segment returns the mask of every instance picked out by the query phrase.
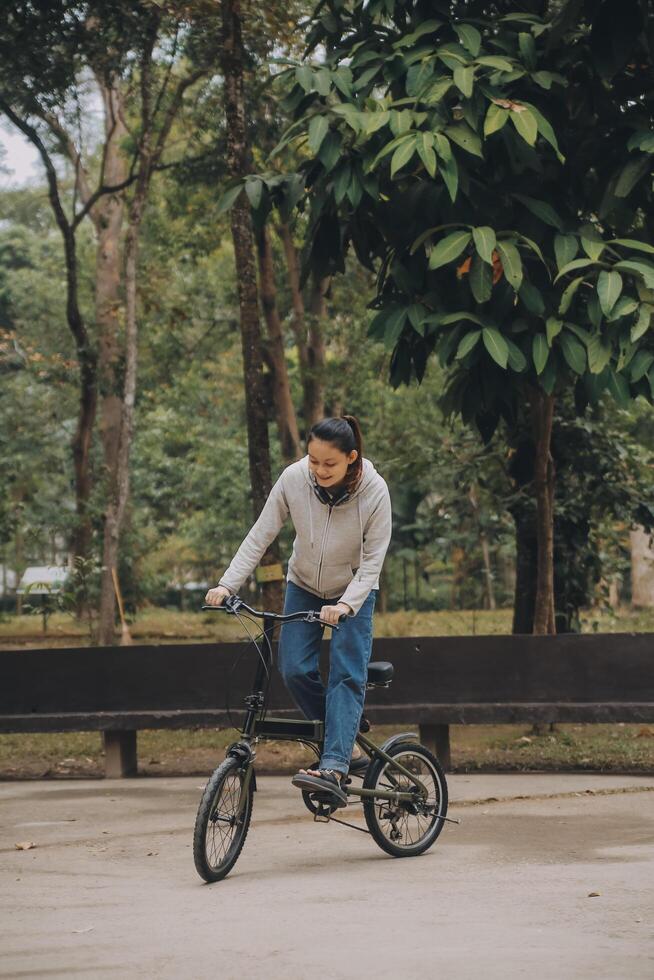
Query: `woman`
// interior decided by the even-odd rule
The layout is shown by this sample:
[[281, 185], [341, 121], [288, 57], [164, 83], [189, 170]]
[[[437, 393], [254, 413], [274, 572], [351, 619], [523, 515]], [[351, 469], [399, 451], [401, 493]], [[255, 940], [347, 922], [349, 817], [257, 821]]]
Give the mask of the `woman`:
[[320, 645], [324, 628], [318, 623], [285, 623], [280, 632], [279, 668], [286, 685], [305, 718], [325, 720], [325, 739], [318, 769], [300, 770], [292, 782], [304, 789], [326, 792], [335, 803], [344, 806], [348, 800], [340, 782], [348, 772], [363, 707], [368, 663], [372, 646], [372, 618], [382, 565], [391, 536], [391, 504], [387, 486], [370, 461], [364, 458], [359, 422], [352, 416], [324, 419], [313, 426], [307, 438], [307, 456], [285, 468], [272, 490], [260, 515], [216, 587], [207, 593], [206, 603], [220, 605], [229, 594], [236, 593], [252, 572], [290, 514], [296, 533], [288, 569], [284, 613], [314, 609], [326, 623], [336, 624], [344, 613], [347, 617], [331, 638], [329, 681], [325, 690], [319, 671]]

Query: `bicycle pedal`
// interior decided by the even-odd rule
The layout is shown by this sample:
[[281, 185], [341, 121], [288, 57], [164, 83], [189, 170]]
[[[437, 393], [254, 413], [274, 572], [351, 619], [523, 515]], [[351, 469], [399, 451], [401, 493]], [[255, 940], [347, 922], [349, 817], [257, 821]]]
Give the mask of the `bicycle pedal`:
[[332, 811], [330, 807], [320, 804], [314, 814], [314, 822], [318, 822], [329, 823]]

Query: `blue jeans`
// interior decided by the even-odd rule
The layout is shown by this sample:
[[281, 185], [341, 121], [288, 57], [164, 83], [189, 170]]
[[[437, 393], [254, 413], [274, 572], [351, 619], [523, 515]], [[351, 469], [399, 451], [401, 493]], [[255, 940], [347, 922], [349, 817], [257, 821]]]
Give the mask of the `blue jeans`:
[[[325, 736], [320, 767], [347, 773], [363, 709], [368, 664], [372, 648], [372, 618], [377, 591], [372, 589], [356, 616], [349, 616], [331, 636], [329, 677], [326, 690], [319, 671], [319, 656], [324, 627], [317, 623], [298, 622], [285, 624], [281, 627], [278, 658], [279, 668], [285, 683], [294, 700], [307, 719], [325, 721]], [[286, 589], [284, 614], [312, 609], [318, 611], [325, 605], [335, 605], [339, 599], [325, 600], [288, 581]]]

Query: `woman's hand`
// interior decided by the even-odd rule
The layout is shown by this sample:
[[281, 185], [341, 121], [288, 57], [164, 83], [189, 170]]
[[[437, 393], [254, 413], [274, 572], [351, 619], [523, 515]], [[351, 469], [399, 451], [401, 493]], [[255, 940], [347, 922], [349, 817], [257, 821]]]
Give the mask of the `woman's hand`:
[[338, 624], [339, 618], [343, 615], [347, 615], [351, 614], [352, 610], [347, 604], [339, 602], [335, 605], [326, 605], [321, 608], [320, 613], [320, 619], [325, 622], [334, 625]]
[[222, 605], [224, 601], [231, 593], [227, 588], [220, 585], [208, 591], [205, 597], [205, 602], [207, 605], [218, 606]]

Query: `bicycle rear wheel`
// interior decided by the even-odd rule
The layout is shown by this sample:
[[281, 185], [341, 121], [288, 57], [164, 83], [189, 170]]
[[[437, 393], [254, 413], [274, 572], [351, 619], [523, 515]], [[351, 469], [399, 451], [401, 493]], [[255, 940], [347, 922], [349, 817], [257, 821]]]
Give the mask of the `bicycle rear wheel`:
[[414, 799], [406, 802], [393, 802], [385, 799], [365, 798], [363, 805], [366, 822], [373, 838], [382, 849], [395, 857], [414, 856], [424, 853], [436, 840], [442, 829], [447, 810], [448, 798], [446, 779], [442, 768], [436, 757], [422, 745], [406, 742], [393, 745], [387, 753], [421, 781], [427, 791], [427, 796], [420, 796], [415, 784], [391, 763], [378, 757], [370, 766], [363, 785], [368, 789], [388, 791], [414, 792]]
[[[253, 777], [249, 780], [247, 789], [244, 789], [246, 770], [239, 759], [228, 757], [213, 773], [206, 786], [197, 812], [193, 841], [193, 851], [195, 866], [200, 876], [207, 882], [215, 882], [225, 877], [233, 867], [241, 852], [249, 828], [253, 803]], [[243, 791], [247, 794], [239, 817]]]

